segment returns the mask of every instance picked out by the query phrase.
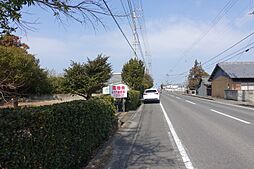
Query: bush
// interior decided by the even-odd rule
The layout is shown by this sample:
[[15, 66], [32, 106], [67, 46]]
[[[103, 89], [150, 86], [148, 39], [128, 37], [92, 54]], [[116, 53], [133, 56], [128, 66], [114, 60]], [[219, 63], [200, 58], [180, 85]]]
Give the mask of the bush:
[[129, 110], [136, 110], [141, 103], [140, 98], [140, 92], [135, 90], [129, 90], [128, 93], [128, 95], [126, 103], [126, 109]]
[[110, 95], [101, 95], [97, 97], [94, 98], [99, 99], [101, 99], [113, 105], [114, 105], [115, 102], [113, 97]]
[[93, 151], [101, 145], [110, 135], [117, 125], [117, 121], [114, 115], [114, 110], [110, 104], [97, 98], [96, 100], [83, 101], [83, 100], [42, 107], [18, 109], [0, 109], [0, 168], [11, 169], [61, 169], [80, 168], [86, 164], [91, 157]]

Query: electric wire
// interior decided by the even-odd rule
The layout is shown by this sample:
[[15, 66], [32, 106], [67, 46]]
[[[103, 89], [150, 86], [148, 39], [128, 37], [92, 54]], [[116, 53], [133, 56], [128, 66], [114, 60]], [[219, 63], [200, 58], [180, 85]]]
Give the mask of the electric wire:
[[136, 54], [137, 56], [136, 52], [130, 42], [125, 34], [122, 29], [120, 25], [116, 19], [108, 5], [105, 0], [103, 0], [103, 2], [105, 5], [107, 9], [112, 17], [118, 28], [121, 32], [128, 44], [134, 53], [136, 57]]
[[254, 32], [251, 33], [243, 38], [243, 39], [240, 40], [228, 48], [224, 50], [215, 56], [204, 62], [203, 63], [202, 65], [204, 65], [208, 63], [218, 57], [225, 53], [236, 46], [250, 37], [254, 35]]
[[211, 24], [209, 28], [199, 36], [199, 38], [193, 42], [190, 46], [190, 47], [185, 50], [184, 50], [182, 55], [178, 60], [176, 63], [170, 70], [172, 70], [178, 66], [178, 65], [182, 60], [182, 59], [187, 57], [187, 53], [192, 50], [194, 46], [195, 46], [202, 40], [203, 40], [212, 29], [213, 28], [214, 28], [216, 24], [218, 24], [221, 20], [228, 12], [236, 3], [239, 0], [229, 0], [226, 4], [220, 11], [216, 16], [211, 22]]

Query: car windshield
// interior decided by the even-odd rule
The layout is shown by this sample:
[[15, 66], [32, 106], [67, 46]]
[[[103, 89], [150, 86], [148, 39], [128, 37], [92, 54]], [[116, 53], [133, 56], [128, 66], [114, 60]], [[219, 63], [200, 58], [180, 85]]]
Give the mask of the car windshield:
[[145, 93], [154, 93], [158, 91], [155, 90], [146, 90]]

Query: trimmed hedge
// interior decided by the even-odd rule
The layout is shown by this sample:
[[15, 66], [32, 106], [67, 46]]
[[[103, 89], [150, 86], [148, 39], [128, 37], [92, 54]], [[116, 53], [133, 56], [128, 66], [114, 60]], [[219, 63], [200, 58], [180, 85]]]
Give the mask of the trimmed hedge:
[[99, 147], [109, 136], [115, 129], [117, 125], [117, 121], [114, 115], [115, 111], [112, 105], [105, 101], [98, 99], [85, 101], [76, 101], [47, 106], [32, 108], [27, 108], [15, 110], [13, 109], [0, 109], [0, 168], [9, 169], [61, 169], [80, 168], [86, 164], [91, 157], [95, 149]]
[[128, 111], [131, 110], [136, 110], [141, 103], [140, 98], [140, 92], [136, 90], [129, 90], [128, 93], [128, 95], [126, 103], [126, 108]]

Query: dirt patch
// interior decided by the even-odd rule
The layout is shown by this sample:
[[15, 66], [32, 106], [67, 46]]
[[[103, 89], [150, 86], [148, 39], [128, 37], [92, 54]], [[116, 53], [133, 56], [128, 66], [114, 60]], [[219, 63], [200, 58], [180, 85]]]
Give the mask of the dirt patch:
[[[19, 106], [22, 107], [35, 107], [49, 105], [57, 104], [65, 102], [69, 102], [74, 100], [76, 99], [72, 99], [68, 100], [48, 100], [40, 101], [24, 102], [19, 102]], [[7, 103], [1, 106], [0, 107], [1, 108], [11, 108], [13, 107], [12, 103]]]

